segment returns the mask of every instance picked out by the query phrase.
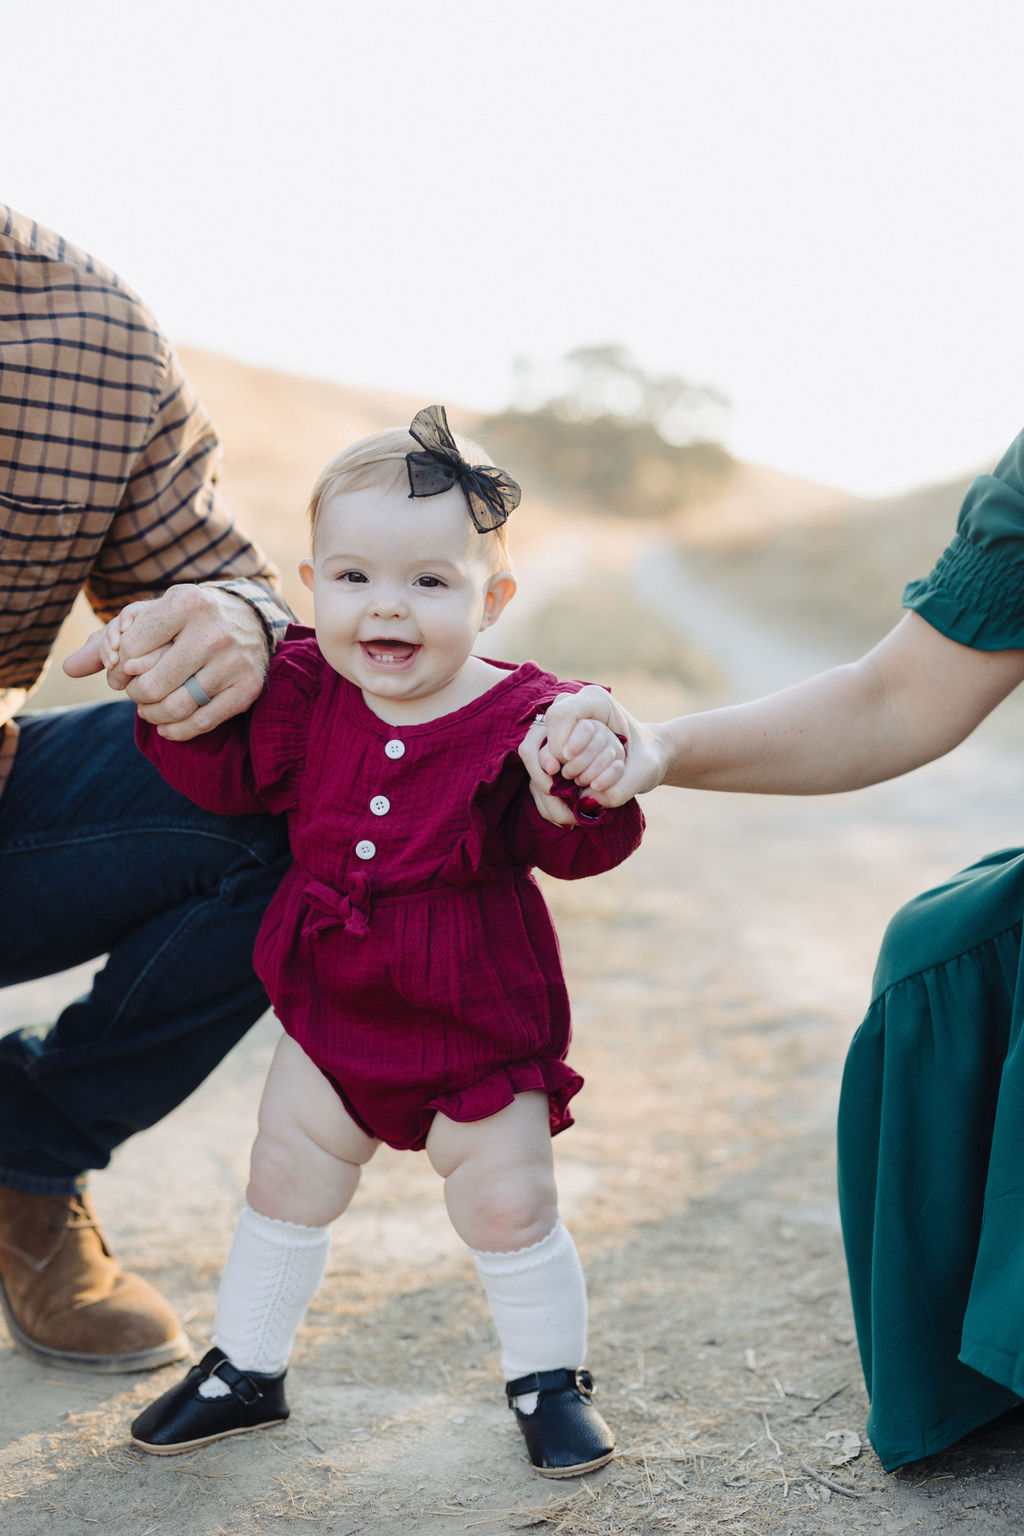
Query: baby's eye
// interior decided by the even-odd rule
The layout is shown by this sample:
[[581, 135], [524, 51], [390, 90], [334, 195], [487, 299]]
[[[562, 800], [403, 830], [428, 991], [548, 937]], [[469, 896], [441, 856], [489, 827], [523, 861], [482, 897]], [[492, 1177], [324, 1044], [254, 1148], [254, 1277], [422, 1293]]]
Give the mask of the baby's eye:
[[416, 584], [426, 588], [439, 588], [444, 586], [445, 584], [441, 579], [431, 575], [424, 575], [416, 579]]
[[368, 579], [365, 574], [357, 570], [350, 570], [339, 573], [335, 580], [343, 582], [354, 583], [365, 583]]

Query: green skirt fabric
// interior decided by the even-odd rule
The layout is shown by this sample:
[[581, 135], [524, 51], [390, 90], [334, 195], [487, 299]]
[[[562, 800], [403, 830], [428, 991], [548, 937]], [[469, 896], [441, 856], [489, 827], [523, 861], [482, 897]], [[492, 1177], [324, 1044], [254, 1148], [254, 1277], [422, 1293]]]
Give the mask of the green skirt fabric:
[[1024, 1392], [1024, 990], [1021, 935], [1024, 910], [1024, 851], [1016, 849], [992, 855], [902, 908], [889, 927], [879, 961], [872, 1007], [852, 1043], [844, 1076], [839, 1123], [840, 1201], [855, 1320], [870, 1403], [867, 1433], [887, 1470], [942, 1449], [1020, 1402]]

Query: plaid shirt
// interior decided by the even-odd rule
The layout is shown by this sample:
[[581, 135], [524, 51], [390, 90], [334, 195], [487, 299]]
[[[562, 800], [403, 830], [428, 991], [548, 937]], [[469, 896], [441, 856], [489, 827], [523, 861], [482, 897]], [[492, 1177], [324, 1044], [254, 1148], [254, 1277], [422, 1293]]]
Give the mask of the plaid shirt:
[[276, 570], [230, 518], [216, 488], [221, 448], [212, 423], [192, 392], [177, 359], [149, 311], [116, 275], [60, 237], [0, 204], [0, 792], [9, 772], [18, 729], [11, 719], [39, 680], [62, 622], [81, 589], [104, 622], [133, 600], [157, 597], [174, 583], [209, 582], [237, 593], [255, 608], [273, 645], [293, 617], [278, 595]]

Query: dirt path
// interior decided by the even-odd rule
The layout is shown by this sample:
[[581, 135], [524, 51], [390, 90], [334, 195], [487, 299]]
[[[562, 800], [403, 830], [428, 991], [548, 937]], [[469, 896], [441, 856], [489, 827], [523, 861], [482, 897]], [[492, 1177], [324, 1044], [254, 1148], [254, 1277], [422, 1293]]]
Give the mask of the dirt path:
[[[1003, 1423], [947, 1455], [887, 1477], [867, 1448], [854, 1455], [866, 1409], [845, 1288], [833, 1183], [833, 1119], [844, 1046], [863, 1009], [881, 928], [898, 902], [988, 849], [1024, 839], [1018, 763], [983, 732], [951, 758], [904, 781], [855, 795], [803, 802], [665, 793], [648, 802], [650, 831], [642, 852], [612, 876], [574, 886], [550, 885], [575, 1004], [576, 1062], [588, 1080], [575, 1129], [557, 1143], [563, 1209], [581, 1247], [591, 1292], [591, 1364], [621, 1447], [617, 1461], [591, 1479], [551, 1486], [531, 1473], [502, 1399], [495, 1343], [468, 1261], [445, 1221], [438, 1184], [422, 1157], [380, 1153], [337, 1233], [331, 1267], [302, 1335], [290, 1378], [293, 1416], [287, 1426], [176, 1459], [147, 1458], [125, 1446], [125, 1426], [139, 1406], [176, 1377], [169, 1371], [139, 1380], [48, 1372], [0, 1343], [0, 1521], [14, 1536], [82, 1536], [99, 1528], [123, 1536], [249, 1536], [289, 1525], [339, 1536], [450, 1536], [529, 1529], [575, 1533], [735, 1532], [758, 1536], [959, 1531], [994, 1536], [1024, 1524], [1021, 1428]], [[133, 1142], [94, 1191], [120, 1252], [178, 1304], [199, 1348], [209, 1333], [217, 1277], [242, 1189], [259, 1088], [278, 1027], [268, 1016], [196, 1096], [167, 1122]], [[51, 1016], [57, 994], [73, 995], [81, 977], [7, 991], [2, 1023]]]

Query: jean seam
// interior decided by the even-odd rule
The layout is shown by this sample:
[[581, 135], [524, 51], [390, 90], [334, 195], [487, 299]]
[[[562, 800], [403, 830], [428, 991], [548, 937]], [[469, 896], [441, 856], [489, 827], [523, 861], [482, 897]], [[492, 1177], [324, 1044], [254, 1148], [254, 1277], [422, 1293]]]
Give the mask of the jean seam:
[[92, 833], [75, 835], [43, 833], [11, 836], [0, 848], [0, 859], [9, 853], [74, 848], [94, 843], [157, 834], [200, 838], [222, 843], [244, 851], [264, 866], [275, 863], [281, 852], [266, 854], [247, 840], [229, 836], [214, 829], [200, 829], [191, 824], [160, 823], [135, 825], [122, 829], [109, 829]]
[[0, 1186], [28, 1194], [44, 1196], [67, 1196], [79, 1193], [87, 1186], [88, 1176], [84, 1175], [72, 1178], [50, 1178], [34, 1175], [27, 1175], [17, 1170], [0, 1165]]

